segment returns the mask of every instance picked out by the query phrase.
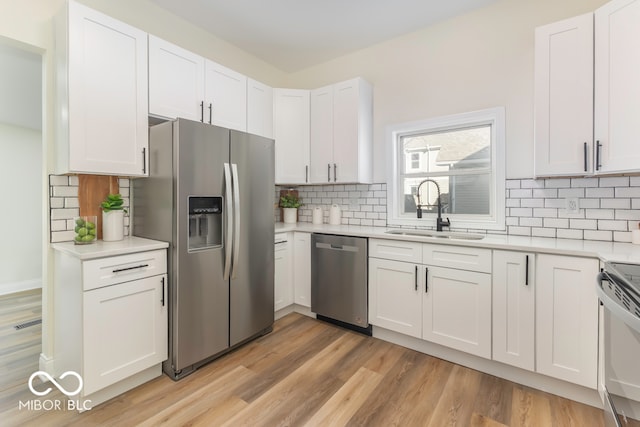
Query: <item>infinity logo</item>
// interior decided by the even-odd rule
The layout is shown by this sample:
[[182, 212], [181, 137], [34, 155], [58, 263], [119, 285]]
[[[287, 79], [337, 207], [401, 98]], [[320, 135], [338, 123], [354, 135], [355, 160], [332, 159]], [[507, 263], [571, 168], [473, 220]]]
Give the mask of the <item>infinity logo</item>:
[[59, 376], [61, 380], [70, 375], [78, 379], [79, 384], [77, 389], [73, 391], [69, 392], [63, 387], [52, 377], [46, 372], [42, 371], [37, 371], [30, 376], [28, 384], [30, 391], [34, 394], [38, 396], [44, 396], [48, 394], [52, 391], [52, 388], [50, 387], [45, 390], [41, 392], [34, 389], [33, 385], [33, 381], [36, 376], [44, 377], [56, 386], [56, 388], [64, 394], [69, 397], [73, 396], [79, 393], [83, 386], [83, 380], [81, 376], [77, 373], [73, 371], [68, 371]]

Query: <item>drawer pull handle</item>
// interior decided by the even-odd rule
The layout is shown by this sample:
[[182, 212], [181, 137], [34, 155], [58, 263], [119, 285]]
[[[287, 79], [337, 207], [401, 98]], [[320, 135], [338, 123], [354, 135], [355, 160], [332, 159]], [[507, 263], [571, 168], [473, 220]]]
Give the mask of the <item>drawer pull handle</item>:
[[137, 269], [144, 268], [149, 266], [149, 264], [142, 264], [136, 266], [112, 270], [113, 273], [117, 273], [125, 271]]
[[525, 286], [528, 286], [529, 284], [529, 255], [526, 255], [525, 262]]
[[414, 281], [414, 290], [418, 291], [418, 267], [416, 264], [415, 268]]
[[425, 293], [428, 293], [428, 268], [425, 268]]

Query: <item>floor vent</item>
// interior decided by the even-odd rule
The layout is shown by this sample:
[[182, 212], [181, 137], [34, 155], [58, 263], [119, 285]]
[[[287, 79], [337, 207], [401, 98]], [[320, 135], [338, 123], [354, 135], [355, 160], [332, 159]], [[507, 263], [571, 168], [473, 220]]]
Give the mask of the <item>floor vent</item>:
[[28, 327], [37, 325], [42, 323], [42, 319], [36, 319], [31, 321], [30, 321], [19, 324], [14, 326], [14, 327], [16, 330], [20, 330]]

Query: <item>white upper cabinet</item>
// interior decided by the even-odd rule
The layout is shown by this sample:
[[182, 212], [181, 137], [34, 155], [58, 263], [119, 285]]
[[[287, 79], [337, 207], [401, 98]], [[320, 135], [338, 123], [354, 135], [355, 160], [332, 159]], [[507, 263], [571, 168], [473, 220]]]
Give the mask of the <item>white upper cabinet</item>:
[[273, 89], [269, 86], [249, 78], [247, 84], [247, 132], [253, 134], [262, 136], [268, 138], [273, 138]]
[[596, 10], [594, 14], [587, 14], [538, 28], [536, 32], [535, 102], [535, 176], [567, 176], [640, 172], [640, 152], [636, 140], [640, 130], [640, 82], [637, 77], [640, 73], [640, 6], [640, 0], [613, 0]]
[[57, 156], [56, 173], [92, 173], [109, 175], [138, 176], [147, 176], [148, 113], [147, 33], [70, 0], [57, 19], [56, 26], [57, 83], [56, 100], [56, 144]]
[[149, 111], [151, 115], [167, 118], [183, 118], [200, 121], [202, 117], [201, 102], [203, 102], [204, 84], [204, 59], [198, 55], [167, 42], [154, 36], [149, 35]]
[[223, 127], [242, 131], [246, 131], [247, 127], [247, 77], [212, 61], [205, 60], [205, 99], [204, 112], [205, 116], [204, 120], [208, 123]]
[[315, 90], [311, 94], [311, 183], [371, 183], [372, 176], [372, 86], [360, 77]]
[[535, 34], [535, 176], [553, 176], [584, 175], [592, 172], [593, 128], [593, 14], [590, 13], [537, 28]]
[[603, 173], [639, 171], [640, 167], [640, 145], [637, 140], [640, 132], [640, 79], [640, 0], [613, 0], [595, 11], [595, 111], [594, 138], [596, 142], [596, 172]]
[[273, 93], [274, 101], [274, 124], [276, 184], [305, 184], [309, 182], [309, 144], [310, 122], [310, 95], [308, 90], [288, 89], [274, 89]]
[[166, 119], [185, 118], [243, 131], [247, 131], [247, 77], [239, 73], [156, 37], [149, 36], [149, 114]]

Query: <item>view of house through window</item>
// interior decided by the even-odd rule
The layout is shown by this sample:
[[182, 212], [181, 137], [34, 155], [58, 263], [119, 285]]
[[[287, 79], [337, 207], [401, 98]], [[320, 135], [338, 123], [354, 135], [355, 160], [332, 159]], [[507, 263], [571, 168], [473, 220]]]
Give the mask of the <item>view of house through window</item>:
[[[388, 224], [433, 227], [439, 201], [442, 209], [442, 216], [450, 219], [453, 228], [504, 230], [504, 196], [505, 192], [504, 173], [504, 107], [489, 109], [434, 118], [391, 126], [388, 130], [389, 139], [392, 149], [392, 158], [390, 158], [388, 187], [389, 191]], [[422, 207], [422, 217], [418, 218], [417, 205]]]
[[486, 215], [490, 213], [491, 157], [491, 125], [484, 125], [477, 127], [402, 136], [400, 146], [405, 166], [402, 179], [404, 192], [404, 213], [415, 213], [418, 200], [423, 207], [423, 212], [436, 211], [438, 195], [436, 186], [428, 182], [421, 186], [419, 195], [417, 191], [419, 184], [426, 178], [431, 178], [440, 184], [442, 213]]

